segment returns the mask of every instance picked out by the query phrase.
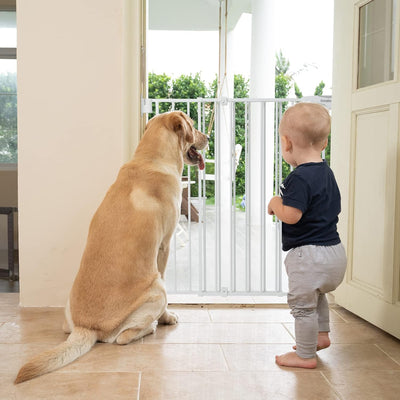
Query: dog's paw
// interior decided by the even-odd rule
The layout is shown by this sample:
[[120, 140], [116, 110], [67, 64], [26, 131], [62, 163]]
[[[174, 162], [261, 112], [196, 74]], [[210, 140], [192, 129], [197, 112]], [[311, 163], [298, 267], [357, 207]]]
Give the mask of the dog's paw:
[[71, 329], [69, 326], [69, 325], [66, 320], [64, 320], [62, 328], [64, 332], [64, 333], [69, 334], [70, 334], [72, 330]]
[[163, 315], [159, 318], [158, 322], [161, 324], [169, 325], [173, 325], [178, 323], [178, 319], [179, 319], [177, 314], [173, 312], [166, 310]]

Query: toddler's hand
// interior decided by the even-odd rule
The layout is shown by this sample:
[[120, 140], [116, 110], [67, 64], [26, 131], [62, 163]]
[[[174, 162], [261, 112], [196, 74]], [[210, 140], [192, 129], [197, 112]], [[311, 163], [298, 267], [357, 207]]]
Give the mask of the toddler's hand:
[[274, 196], [270, 201], [268, 205], [268, 214], [271, 215], [275, 215], [275, 212], [273, 210], [273, 204], [278, 200], [276, 200], [277, 198], [280, 199], [280, 196]]
[[274, 212], [270, 206], [270, 203], [268, 206], [268, 214], [270, 215], [274, 215]]

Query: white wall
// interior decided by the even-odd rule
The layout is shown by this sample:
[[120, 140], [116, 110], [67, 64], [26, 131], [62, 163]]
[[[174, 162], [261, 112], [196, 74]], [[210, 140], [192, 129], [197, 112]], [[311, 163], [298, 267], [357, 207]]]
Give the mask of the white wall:
[[18, 0], [17, 5], [18, 52], [19, 205], [19, 225], [21, 306], [60, 306], [64, 305], [79, 265], [91, 217], [115, 178], [119, 168], [133, 151], [139, 136], [139, 50], [140, 0], [42, 0], [28, 1]]

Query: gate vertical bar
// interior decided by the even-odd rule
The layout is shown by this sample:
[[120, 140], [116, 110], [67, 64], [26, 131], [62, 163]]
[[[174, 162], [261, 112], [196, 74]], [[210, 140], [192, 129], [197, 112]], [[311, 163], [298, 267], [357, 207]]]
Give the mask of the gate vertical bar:
[[236, 292], [236, 163], [235, 140], [236, 142], [235, 133], [236, 128], [235, 125], [235, 109], [236, 103], [232, 101], [230, 113], [231, 117], [231, 145], [232, 149], [231, 160], [231, 179], [232, 189], [231, 220], [231, 285], [231, 291]]
[[266, 235], [266, 181], [266, 161], [265, 163], [266, 155], [266, 112], [266, 102], [262, 102], [261, 115], [261, 150], [261, 194], [260, 198], [261, 224], [261, 236], [260, 251], [261, 255], [260, 264], [261, 271], [260, 275], [261, 279], [261, 292], [265, 291], [266, 283], [266, 253], [265, 249]]
[[[204, 199], [203, 197], [204, 217], [204, 223], [203, 230], [204, 238], [203, 243], [204, 249], [204, 263], [205, 261], [204, 270], [204, 290], [206, 290], [207, 282], [207, 275], [208, 275], [206, 267], [207, 245], [207, 217], [206, 198], [207, 194], [206, 189], [206, 182], [204, 179], [203, 184], [203, 193]], [[206, 119], [205, 104], [203, 104], [203, 110], [202, 108], [203, 118], [203, 126], [205, 130], [206, 128]], [[214, 108], [215, 106], [215, 101], [214, 103]], [[215, 127], [214, 130], [215, 132]]]
[[215, 192], [216, 232], [216, 241], [215, 264], [215, 283], [216, 291], [219, 292], [221, 291], [221, 196], [220, 189], [221, 183], [221, 179], [220, 158], [221, 160], [220, 151], [221, 151], [220, 147], [221, 117], [221, 106], [219, 100], [216, 103], [216, 115], [215, 138], [214, 143], [215, 165]]
[[[275, 146], [275, 195], [279, 195], [280, 189], [280, 185], [282, 178], [282, 161], [280, 147], [279, 125], [280, 121], [282, 103], [276, 101], [275, 106], [275, 131], [274, 129]], [[275, 290], [281, 292], [282, 290], [282, 274], [280, 236], [281, 226], [281, 222], [275, 217], [271, 217], [275, 219], [275, 238], [276, 242], [275, 251], [275, 255], [276, 269]]]
[[249, 135], [251, 116], [251, 103], [246, 102], [245, 109], [245, 196], [246, 194], [245, 205], [246, 231], [245, 235], [246, 239], [245, 247], [245, 256], [246, 260], [245, 264], [246, 268], [246, 291], [249, 292], [251, 291], [251, 231], [250, 227], [251, 207], [249, 199], [249, 195], [251, 186], [251, 171], [250, 166], [251, 148], [251, 144], [249, 139]]
[[[188, 235], [189, 241], [188, 245], [189, 261], [189, 288], [191, 292], [192, 286], [191, 272], [192, 270], [192, 242], [191, 237], [192, 239], [191, 224], [191, 169], [190, 165], [187, 166], [188, 176]], [[186, 112], [189, 117], [191, 117], [190, 112], [190, 103], [191, 102], [187, 101], [186, 106]]]
[[[206, 250], [207, 230], [207, 220], [206, 197], [206, 187], [205, 172], [205, 168], [203, 174], [204, 178], [202, 182], [203, 188], [202, 206], [203, 212], [202, 225], [203, 247], [202, 246], [203, 256], [203, 263], [204, 261], [203, 270], [204, 274], [203, 275], [204, 282], [203, 287], [205, 291], [207, 274], [205, 264], [206, 266], [206, 258], [207, 254]], [[206, 133], [206, 121], [205, 104], [203, 101], [201, 110], [202, 116], [204, 133]], [[205, 150], [204, 152], [204, 158], [205, 156]]]
[[[200, 214], [201, 231], [199, 233], [199, 253], [200, 257], [199, 264], [200, 262], [199, 275], [199, 294], [203, 293], [205, 290], [205, 282], [204, 282], [206, 274], [205, 271], [206, 253], [206, 249], [205, 242], [206, 244], [205, 227], [204, 229], [206, 216], [205, 213], [205, 186], [203, 192], [202, 190], [205, 180], [201, 181], [199, 172], [198, 191], [199, 201], [203, 201]], [[204, 111], [204, 103], [202, 111], [202, 103], [198, 100], [197, 106], [198, 128], [201, 132], [205, 128]]]

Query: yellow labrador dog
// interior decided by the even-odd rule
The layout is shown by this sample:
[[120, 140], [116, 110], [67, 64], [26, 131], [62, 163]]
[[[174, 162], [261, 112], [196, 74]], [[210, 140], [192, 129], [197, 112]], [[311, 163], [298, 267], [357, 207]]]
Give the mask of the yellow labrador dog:
[[66, 308], [65, 332], [70, 334], [67, 340], [56, 347], [35, 357], [21, 368], [14, 383], [19, 383], [67, 365], [90, 350], [97, 341], [122, 344], [126, 344], [154, 332], [157, 321], [162, 324], [176, 324], [177, 316], [167, 310], [167, 298], [163, 280], [169, 251], [170, 240], [174, 232], [180, 214], [181, 196], [181, 176], [184, 163], [204, 169], [204, 161], [198, 150], [206, 148], [208, 137], [194, 128], [192, 120], [183, 112], [175, 111], [156, 116], [149, 121], [132, 160], [122, 167], [115, 182], [107, 193], [91, 222], [86, 246], [78, 273], [74, 282]]

